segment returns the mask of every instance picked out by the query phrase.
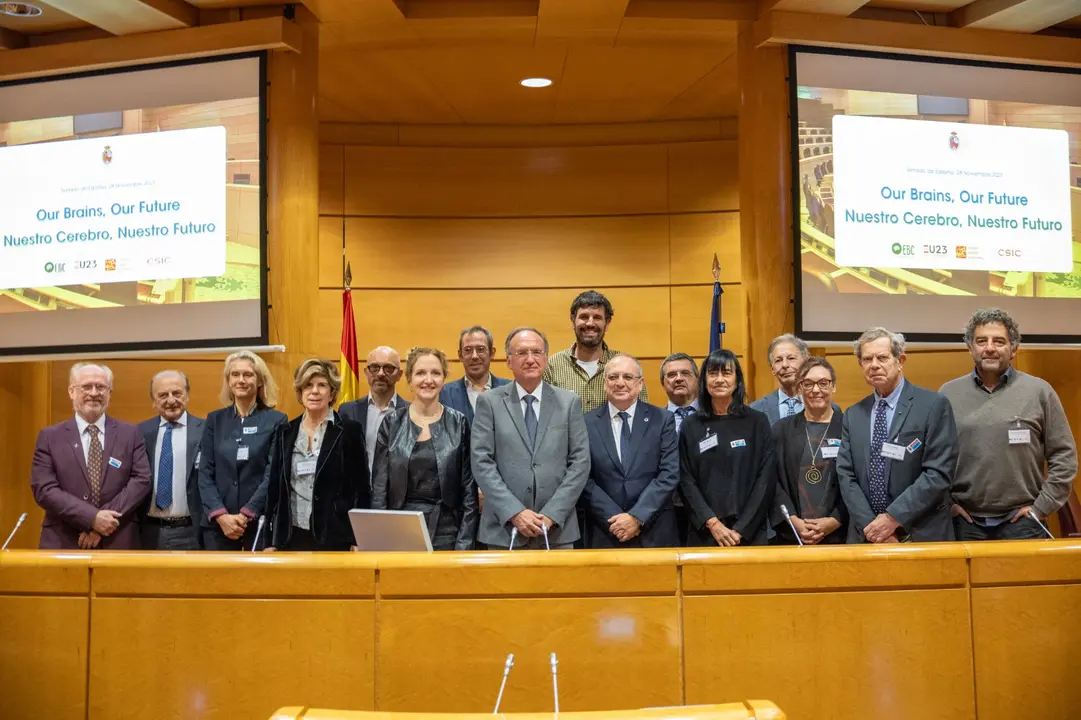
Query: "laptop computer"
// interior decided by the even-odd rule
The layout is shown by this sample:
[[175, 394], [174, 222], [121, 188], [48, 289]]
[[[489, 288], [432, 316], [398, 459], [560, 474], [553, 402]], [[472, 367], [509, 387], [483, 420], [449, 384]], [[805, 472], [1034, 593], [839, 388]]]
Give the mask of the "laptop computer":
[[432, 552], [433, 548], [423, 513], [418, 511], [375, 510], [370, 509], [353, 509], [348, 512], [357, 547], [361, 551], [399, 551]]

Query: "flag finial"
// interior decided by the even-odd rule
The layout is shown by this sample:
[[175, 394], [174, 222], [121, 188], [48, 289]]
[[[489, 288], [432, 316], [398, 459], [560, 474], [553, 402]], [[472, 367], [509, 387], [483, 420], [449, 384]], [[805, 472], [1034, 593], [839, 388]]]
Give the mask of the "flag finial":
[[344, 273], [344, 287], [346, 290], [350, 290], [352, 276], [351, 271], [351, 264], [347, 262]]
[[713, 257], [712, 268], [712, 272], [715, 282], [719, 282], [720, 274], [720, 269], [721, 269], [717, 254], [715, 253]]

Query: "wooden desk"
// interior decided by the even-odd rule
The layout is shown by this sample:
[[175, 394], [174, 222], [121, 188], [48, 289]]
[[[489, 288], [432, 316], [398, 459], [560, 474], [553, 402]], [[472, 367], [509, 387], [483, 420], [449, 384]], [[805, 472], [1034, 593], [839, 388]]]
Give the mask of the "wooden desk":
[[[785, 714], [770, 701], [751, 700], [743, 703], [689, 707], [654, 708], [637, 710], [580, 712], [499, 714], [500, 720], [785, 720]], [[280, 709], [270, 720], [491, 720], [492, 714], [415, 713], [363, 712], [292, 707]]]

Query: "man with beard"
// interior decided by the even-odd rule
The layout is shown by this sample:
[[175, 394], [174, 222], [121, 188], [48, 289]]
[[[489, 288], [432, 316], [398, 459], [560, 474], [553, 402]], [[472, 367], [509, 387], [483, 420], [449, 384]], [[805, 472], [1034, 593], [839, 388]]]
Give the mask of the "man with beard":
[[200, 521], [201, 503], [198, 486], [198, 468], [197, 457], [205, 420], [189, 414], [186, 410], [189, 401], [190, 385], [186, 376], [178, 370], [164, 370], [152, 378], [150, 392], [152, 403], [158, 415], [140, 424], [151, 469], [151, 492], [139, 512], [143, 550], [198, 550], [200, 546]]
[[[610, 349], [604, 341], [605, 335], [614, 315], [614, 310], [609, 300], [603, 294], [590, 290], [577, 295], [571, 306], [570, 317], [576, 340], [569, 349], [561, 351], [552, 356], [544, 375], [544, 381], [555, 386], [574, 392], [581, 398], [583, 412], [587, 413], [596, 409], [607, 401], [604, 378], [604, 366], [617, 352]], [[648, 401], [648, 394], [643, 383], [639, 397], [643, 401]]]
[[469, 423], [473, 421], [477, 397], [481, 393], [503, 385], [510, 381], [495, 376], [489, 371], [495, 349], [493, 336], [487, 328], [478, 325], [465, 329], [460, 333], [458, 356], [463, 365], [464, 377], [445, 384], [440, 393], [440, 402], [445, 406], [456, 410], [465, 415]]
[[944, 384], [940, 390], [949, 400], [957, 420], [959, 436], [959, 460], [951, 491], [953, 523], [959, 541], [1042, 538], [1047, 536], [1038, 523], [1063, 506], [1067, 502], [1078, 467], [1076, 445], [1060, 399], [1049, 383], [1011, 366], [1022, 336], [1016, 323], [1005, 311], [995, 308], [978, 310], [965, 326], [964, 339], [975, 364], [974, 371]]
[[39, 543], [39, 549], [66, 550], [99, 548], [109, 550], [140, 549], [137, 509], [149, 492], [150, 473], [143, 435], [136, 426], [105, 415], [113, 386], [113, 372], [103, 364], [77, 363], [70, 371], [68, 392], [73, 404], [74, 417], [39, 432], [32, 462], [31, 485], [35, 500], [45, 511]]
[[368, 459], [369, 478], [371, 474], [378, 431], [383, 418], [395, 409], [409, 406], [410, 403], [396, 393], [395, 387], [402, 374], [400, 366], [400, 355], [394, 348], [381, 346], [372, 350], [368, 356], [365, 368], [365, 374], [370, 390], [368, 397], [342, 404], [337, 411], [343, 418], [353, 420], [365, 426], [365, 446]]
[[803, 409], [803, 401], [798, 389], [797, 374], [799, 367], [809, 355], [809, 349], [805, 341], [791, 334], [784, 334], [774, 339], [768, 348], [767, 357], [772, 372], [778, 384], [778, 390], [751, 403], [750, 407], [766, 414], [771, 426], [783, 418], [800, 413]]

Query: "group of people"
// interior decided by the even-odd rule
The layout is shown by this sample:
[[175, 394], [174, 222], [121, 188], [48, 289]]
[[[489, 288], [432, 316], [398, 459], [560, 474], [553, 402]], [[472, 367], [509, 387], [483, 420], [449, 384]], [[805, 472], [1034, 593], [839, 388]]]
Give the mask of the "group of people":
[[870, 328], [855, 343], [855, 355], [871, 394], [843, 412], [833, 401], [838, 381], [832, 364], [791, 334], [773, 340], [767, 355], [778, 389], [749, 404], [740, 359], [729, 350], [715, 350], [699, 365], [688, 354], [670, 354], [659, 367], [668, 406], [649, 405], [640, 362], [604, 342], [615, 312], [606, 296], [591, 290], [576, 297], [569, 311], [576, 342], [553, 355], [542, 330], [516, 327], [503, 342], [511, 380], [491, 373], [496, 340], [478, 325], [461, 331], [458, 350], [464, 376], [448, 383], [448, 358], [437, 348], [414, 347], [407, 354], [403, 373], [414, 398], [410, 404], [395, 391], [403, 372], [397, 351], [379, 346], [367, 358], [368, 397], [336, 405], [342, 382], [335, 362], [310, 358], [294, 371], [293, 388], [304, 411], [291, 421], [275, 408], [279, 391], [263, 360], [246, 350], [226, 358], [220, 408], [203, 419], [186, 412], [190, 388], [183, 373], [166, 369], [152, 379], [150, 394], [157, 415], [136, 427], [105, 415], [114, 379], [108, 367], [82, 362], [71, 369], [69, 390], [75, 417], [39, 433], [31, 478], [35, 499], [45, 510], [40, 547], [54, 549], [356, 550], [348, 510], [364, 508], [420, 511], [436, 550], [716, 546], [1045, 538], [1043, 520], [1067, 502], [1077, 468], [1077, 451], [1061, 402], [1050, 384], [1013, 367], [1021, 336], [1014, 319], [998, 308], [976, 311], [963, 331], [975, 370], [933, 392], [905, 380], [905, 338], [884, 328]]

